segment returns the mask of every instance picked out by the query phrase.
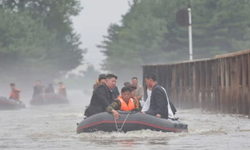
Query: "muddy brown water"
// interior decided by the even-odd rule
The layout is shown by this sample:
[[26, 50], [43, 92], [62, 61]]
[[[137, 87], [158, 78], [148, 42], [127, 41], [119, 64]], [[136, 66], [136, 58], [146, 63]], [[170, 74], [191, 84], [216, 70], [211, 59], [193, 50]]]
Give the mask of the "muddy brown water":
[[[85, 150], [89, 149], [102, 150], [133, 150], [142, 149], [149, 150], [174, 149], [187, 150], [200, 149], [208, 150], [212, 149], [221, 150], [250, 149], [250, 121], [247, 116], [237, 115], [216, 114], [202, 111], [198, 109], [183, 110], [179, 110], [177, 114], [181, 121], [187, 123], [189, 126], [189, 133], [167, 133], [150, 131], [146, 130], [142, 131], [136, 131], [125, 133], [120, 133], [116, 132], [110, 133], [99, 132], [91, 133], [76, 134], [76, 124], [82, 120], [83, 116], [84, 106], [88, 104], [90, 97], [85, 95], [82, 91], [70, 91], [69, 93], [70, 105], [46, 106], [36, 107], [28, 105], [26, 109], [20, 110], [4, 111], [0, 111], [0, 150], [77, 150]], [[27, 99], [24, 103], [29, 104]]]

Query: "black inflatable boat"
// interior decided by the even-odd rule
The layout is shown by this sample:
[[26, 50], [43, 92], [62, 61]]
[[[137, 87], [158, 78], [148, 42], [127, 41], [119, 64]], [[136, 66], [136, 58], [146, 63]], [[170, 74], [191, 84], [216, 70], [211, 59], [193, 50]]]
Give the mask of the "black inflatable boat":
[[9, 99], [5, 97], [1, 97], [0, 95], [0, 110], [7, 110], [16, 109], [20, 109], [25, 108], [25, 104], [23, 102], [15, 100]]
[[145, 130], [147, 129], [155, 131], [170, 132], [186, 132], [188, 131], [187, 124], [181, 123], [180, 121], [176, 120], [172, 120], [159, 118], [138, 112], [129, 112], [119, 111], [120, 117], [118, 120], [115, 120], [113, 114], [112, 114], [105, 112], [93, 115], [93, 116], [86, 118], [80, 123], [78, 125], [76, 133], [88, 132], [103, 131], [108, 132], [117, 131], [121, 131], [125, 132], [137, 130]]
[[60, 95], [53, 93], [50, 93], [46, 94], [40, 94], [34, 97], [30, 102], [31, 105], [43, 105], [58, 104], [65, 104], [69, 103], [68, 99]]

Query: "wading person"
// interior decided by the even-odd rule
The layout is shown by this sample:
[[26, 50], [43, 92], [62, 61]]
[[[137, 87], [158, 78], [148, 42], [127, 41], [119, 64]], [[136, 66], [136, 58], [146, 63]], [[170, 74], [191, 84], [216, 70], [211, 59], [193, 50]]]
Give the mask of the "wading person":
[[114, 101], [114, 97], [112, 91], [111, 91], [116, 85], [117, 76], [116, 76], [112, 74], [107, 74], [106, 77], [105, 82], [100, 85], [95, 89], [91, 98], [90, 104], [86, 110], [84, 115], [88, 117], [101, 112], [105, 112], [107, 107]]
[[14, 83], [12, 83], [10, 84], [11, 90], [9, 99], [11, 99], [15, 100], [20, 101], [20, 92], [21, 92], [18, 88], [17, 90]]
[[137, 87], [136, 88], [135, 96], [136, 96], [138, 100], [142, 100], [142, 98], [144, 94], [143, 95], [143, 90], [142, 85], [141, 87], [138, 83], [138, 78], [137, 77], [133, 77], [132, 80], [132, 84]]
[[120, 96], [113, 102], [107, 107], [107, 112], [113, 113], [113, 114], [115, 118], [115, 119], [119, 119], [119, 113], [115, 110], [129, 111], [133, 110], [139, 107], [137, 103], [134, 99], [130, 98], [132, 97], [132, 93], [131, 93], [132, 91], [130, 87], [123, 87], [121, 91], [121, 96]]
[[59, 82], [58, 94], [63, 96], [66, 97], [67, 97], [66, 86], [63, 85], [63, 82]]
[[150, 100], [150, 104], [149, 109], [144, 113], [151, 115], [162, 118], [167, 118], [165, 119], [171, 118], [169, 119], [174, 119], [174, 115], [176, 111], [176, 110], [173, 104], [169, 101], [168, 96], [165, 89], [157, 83], [157, 80], [155, 75], [153, 74], [147, 74], [145, 78], [146, 84], [148, 88], [152, 88], [152, 91]]

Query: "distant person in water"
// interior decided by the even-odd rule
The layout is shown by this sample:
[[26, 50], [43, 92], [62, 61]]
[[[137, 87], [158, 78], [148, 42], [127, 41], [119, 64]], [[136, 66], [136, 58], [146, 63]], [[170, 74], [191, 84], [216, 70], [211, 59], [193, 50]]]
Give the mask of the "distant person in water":
[[17, 90], [14, 83], [12, 83], [10, 84], [11, 90], [9, 99], [11, 99], [15, 100], [20, 101], [20, 92], [21, 92], [18, 88]]
[[94, 90], [100, 85], [106, 81], [106, 75], [104, 74], [100, 74], [98, 78], [97, 80], [96, 78], [96, 82], [93, 86], [93, 90]]
[[88, 117], [101, 112], [105, 112], [107, 107], [114, 101], [114, 97], [112, 92], [111, 90], [112, 88], [113, 90], [116, 85], [117, 76], [116, 76], [112, 74], [107, 74], [106, 77], [105, 82], [101, 84], [95, 89], [91, 98], [90, 104], [85, 111], [85, 113], [84, 115]]
[[66, 97], [67, 97], [66, 86], [63, 85], [63, 82], [59, 82], [58, 85], [59, 83], [58, 94], [63, 96]]
[[121, 91], [121, 96], [120, 96], [113, 102], [108, 106], [106, 110], [107, 110], [107, 112], [113, 113], [113, 114], [115, 118], [115, 119], [119, 119], [119, 115], [120, 116], [118, 112], [116, 111], [119, 110], [124, 111], [128, 111], [135, 110], [139, 108], [138, 104], [132, 97], [131, 99], [132, 95], [132, 89], [129, 87], [123, 87]]
[[49, 84], [47, 88], [45, 89], [45, 93], [55, 93], [54, 89], [53, 84]]
[[39, 79], [36, 83], [36, 84], [33, 88], [34, 92], [33, 93], [33, 98], [38, 95], [42, 93], [44, 93], [44, 88], [41, 84], [41, 82]]

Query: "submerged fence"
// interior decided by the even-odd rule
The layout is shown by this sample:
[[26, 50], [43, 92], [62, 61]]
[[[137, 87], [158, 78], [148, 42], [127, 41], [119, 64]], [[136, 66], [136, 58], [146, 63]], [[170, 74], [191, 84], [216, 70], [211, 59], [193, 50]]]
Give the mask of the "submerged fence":
[[168, 92], [170, 99], [177, 107], [186, 108], [201, 108], [210, 111], [219, 111], [225, 113], [235, 113], [244, 114], [248, 115], [250, 107], [250, 91], [249, 87], [250, 83], [250, 50], [247, 50], [239, 52], [216, 56], [215, 58], [183, 62], [170, 64], [158, 65], [147, 65], [143, 66], [143, 76], [149, 73], [154, 73], [157, 75], [158, 83], [164, 87], [165, 87]]

